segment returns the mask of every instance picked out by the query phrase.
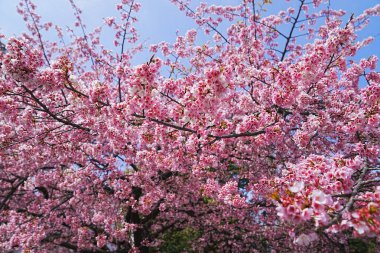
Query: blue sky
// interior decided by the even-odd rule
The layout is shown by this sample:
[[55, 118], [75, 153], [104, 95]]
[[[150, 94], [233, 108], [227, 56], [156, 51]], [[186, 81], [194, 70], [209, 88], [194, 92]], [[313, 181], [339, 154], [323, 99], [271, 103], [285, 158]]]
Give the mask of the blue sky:
[[[140, 34], [140, 41], [145, 43], [146, 47], [153, 43], [157, 43], [164, 40], [171, 42], [175, 40], [177, 29], [182, 35], [189, 29], [195, 27], [195, 23], [176, 8], [169, 0], [140, 0], [142, 8], [138, 15], [139, 21], [137, 26]], [[73, 16], [71, 8], [67, 0], [34, 0], [38, 7], [37, 11], [43, 17], [43, 21], [52, 21], [63, 27], [73, 24]], [[76, 0], [76, 2], [83, 11], [83, 18], [89, 29], [102, 25], [102, 17], [115, 16], [114, 7], [118, 1], [114, 0]], [[16, 11], [17, 0], [0, 0], [0, 32], [9, 36], [20, 34], [26, 30], [23, 20]], [[331, 0], [331, 7], [334, 9], [344, 9], [348, 11], [347, 18], [353, 13], [359, 14], [365, 9], [380, 3], [380, 0]], [[375, 37], [375, 42], [370, 46], [361, 52], [359, 56], [367, 57], [372, 54], [380, 55], [380, 18], [374, 18], [368, 28], [359, 34], [361, 38], [371, 35]], [[291, 5], [284, 0], [272, 0], [272, 4], [268, 5], [268, 13], [276, 12], [281, 9], [286, 9]], [[238, 0], [209, 0], [205, 2], [213, 4], [233, 4], [239, 2]], [[136, 60], [143, 62], [147, 60], [143, 54], [142, 58]], [[113, 38], [108, 39], [109, 45], [112, 45]], [[111, 33], [105, 35], [112, 37]], [[49, 39], [49, 34], [44, 36]], [[196, 3], [201, 1], [192, 1]]]

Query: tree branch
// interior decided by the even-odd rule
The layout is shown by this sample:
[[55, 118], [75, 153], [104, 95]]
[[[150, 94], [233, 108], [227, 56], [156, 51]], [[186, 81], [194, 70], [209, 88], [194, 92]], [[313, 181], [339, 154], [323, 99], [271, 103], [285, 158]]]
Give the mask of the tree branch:
[[300, 0], [301, 3], [299, 7], [297, 15], [294, 20], [295, 20], [293, 24], [292, 25], [289, 35], [289, 36], [286, 37], [286, 41], [280, 61], [283, 61], [285, 57], [288, 50], [287, 49], [288, 46], [292, 37], [293, 33], [297, 23], [298, 23], [298, 19], [299, 19], [302, 8], [302, 7], [304, 4], [304, 0]]

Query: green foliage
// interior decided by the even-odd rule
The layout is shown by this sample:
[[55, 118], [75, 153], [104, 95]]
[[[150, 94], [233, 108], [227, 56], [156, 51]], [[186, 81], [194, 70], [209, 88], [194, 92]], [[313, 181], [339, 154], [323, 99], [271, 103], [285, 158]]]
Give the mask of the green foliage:
[[228, 171], [232, 172], [234, 174], [238, 174], [240, 172], [241, 168], [237, 165], [231, 162], [229, 162], [228, 167]]
[[191, 248], [192, 243], [200, 236], [200, 232], [192, 228], [188, 227], [181, 230], [173, 231], [168, 232], [163, 235], [163, 243], [159, 248], [158, 252], [172, 253], [185, 252], [194, 252]]
[[358, 238], [354, 238], [349, 240], [349, 252], [352, 253], [376, 253], [378, 248], [376, 242], [376, 240], [372, 239], [366, 240]]
[[204, 196], [202, 199], [205, 204], [215, 204], [216, 202], [216, 200], [210, 197]]

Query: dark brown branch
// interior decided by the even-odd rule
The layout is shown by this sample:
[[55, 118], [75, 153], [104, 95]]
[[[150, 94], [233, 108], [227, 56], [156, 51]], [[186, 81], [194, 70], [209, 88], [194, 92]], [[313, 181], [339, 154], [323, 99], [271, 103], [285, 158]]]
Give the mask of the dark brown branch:
[[[123, 29], [123, 36], [121, 46], [121, 52], [119, 62], [120, 63], [122, 62], [124, 51], [125, 42], [127, 30], [127, 25], [131, 16], [132, 8], [133, 10], [134, 1], [135, 0], [133, 0], [130, 6], [129, 13], [128, 11], [128, 16]], [[119, 102], [122, 102], [121, 85], [121, 79], [122, 78], [118, 77], [118, 88]]]
[[69, 125], [75, 128], [88, 132], [90, 132], [90, 129], [77, 124], [72, 122], [65, 119], [60, 118], [50, 111], [48, 107], [37, 98], [32, 91], [28, 89], [25, 85], [21, 85], [21, 87], [25, 90], [38, 105], [40, 105], [43, 110], [47, 113], [54, 119], [66, 125]]
[[42, 36], [39, 29], [37, 25], [37, 23], [34, 17], [32, 11], [31, 13], [30, 8], [27, 0], [24, 0], [25, 4], [26, 7], [29, 14], [31, 18], [37, 34], [44, 57], [49, 67], [50, 65], [50, 63], [48, 58], [46, 52], [43, 41], [42, 40]]
[[287, 52], [288, 52], [287, 48], [292, 38], [293, 33], [297, 23], [298, 23], [299, 18], [301, 13], [302, 7], [304, 4], [304, 0], [300, 0], [301, 3], [299, 7], [297, 15], [294, 19], [295, 20], [293, 24], [292, 25], [289, 35], [289, 36], [286, 37], [286, 41], [281, 58], [281, 61], [283, 61], [285, 57]]
[[259, 21], [255, 21], [255, 22], [264, 26], [270, 29], [271, 29], [276, 32], [284, 38], [287, 39], [288, 37], [284, 34], [281, 32], [276, 28], [272, 26], [270, 26], [266, 24]]
[[331, 226], [339, 221], [339, 220], [346, 211], [351, 211], [352, 208], [354, 204], [356, 197], [359, 192], [360, 189], [365, 181], [363, 181], [366, 174], [368, 170], [368, 167], [364, 167], [355, 185], [352, 190], [351, 195], [348, 200], [344, 207], [329, 223], [325, 226], [319, 228], [318, 230], [323, 230]]
[[169, 95], [162, 92], [159, 93], [164, 96], [165, 97], [166, 97], [170, 100], [176, 103], [182, 107], [186, 107], [185, 106], [176, 100], [174, 99], [170, 96]]
[[[214, 138], [217, 140], [222, 139], [232, 138], [245, 137], [250, 137], [257, 136], [261, 134], [265, 133], [265, 130], [258, 130], [260, 131], [251, 132], [237, 133], [233, 133], [219, 136], [211, 134], [207, 135], [207, 137]], [[195, 134], [198, 132], [192, 129], [175, 125], [167, 122], [152, 118], [148, 118], [142, 115], [135, 114], [131, 115], [139, 118], [146, 119], [150, 121], [176, 129], [182, 131], [189, 132]], [[276, 123], [273, 123], [268, 125], [264, 128], [266, 128]]]
[[[255, 0], [253, 0], [252, 3], [253, 18], [253, 20], [256, 24], [256, 11]], [[257, 29], [255, 26], [255, 40], [257, 40]]]
[[[230, 44], [230, 43], [224, 35], [212, 25], [208, 22], [205, 23], [215, 32], [220, 35], [225, 42], [229, 44]], [[176, 1], [178, 2], [183, 6], [189, 11], [193, 14], [196, 15], [194, 11], [186, 4], [185, 4], [181, 1]], [[202, 17], [198, 15], [197, 18], [202, 19]]]
[[[80, 91], [74, 88], [73, 84], [72, 83], [69, 79], [68, 73], [66, 73], [66, 79], [67, 85], [63, 85], [66, 86], [64, 87], [71, 91], [78, 94], [80, 96], [82, 96], [86, 98], [89, 98], [89, 95], [87, 95]], [[102, 102], [104, 101], [97, 100], [96, 102], [104, 106], [108, 106], [110, 105], [107, 100], [107, 102]]]
[[135, 114], [131, 115], [133, 116], [144, 119], [148, 119], [150, 121], [157, 123], [161, 125], [164, 125], [178, 130], [183, 131], [189, 132], [194, 134], [198, 133], [196, 131], [188, 128], [179, 126], [166, 122], [156, 119], [152, 118], [148, 118], [142, 115]]
[[26, 180], [28, 178], [21, 178], [17, 184], [11, 188], [10, 192], [7, 194], [0, 204], [0, 210], [3, 210], [6, 205], [7, 201], [11, 199], [14, 194], [18, 189]]
[[95, 66], [95, 62], [93, 58], [92, 53], [90, 49], [91, 48], [85, 30], [83, 23], [80, 16], [81, 12], [78, 8], [73, 1], [70, 1], [72, 6], [75, 11], [76, 18], [78, 21], [82, 31], [83, 37], [86, 43], [88, 48], [87, 49], [88, 52], [91, 60], [92, 65]]
[[370, 184], [375, 183], [380, 183], [380, 179], [374, 179], [370, 180], [367, 180], [362, 182], [362, 185]]

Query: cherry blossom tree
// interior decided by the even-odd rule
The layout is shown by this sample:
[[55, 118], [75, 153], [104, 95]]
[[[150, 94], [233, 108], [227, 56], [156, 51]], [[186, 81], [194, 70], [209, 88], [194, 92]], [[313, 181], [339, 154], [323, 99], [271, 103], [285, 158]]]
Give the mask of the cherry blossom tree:
[[[135, 26], [140, 5], [136, 0], [122, 0], [116, 7], [117, 17], [105, 18], [103, 26], [89, 32], [81, 17], [81, 11], [73, 0], [69, 0], [77, 21], [68, 31], [49, 23], [44, 23], [31, 0], [21, 0], [18, 9], [31, 31], [16, 38], [6, 38], [6, 51], [0, 53], [0, 215], [0, 252], [140, 252], [306, 252], [346, 252], [359, 246], [375, 252], [380, 236], [380, 75], [376, 68], [378, 58], [374, 55], [358, 60], [353, 57], [373, 39], [357, 40], [357, 32], [365, 27], [371, 17], [380, 14], [380, 5], [348, 17], [344, 11], [330, 9], [329, 1], [315, 0], [311, 1], [301, 0], [289, 3], [289, 8], [274, 15], [267, 15], [263, 7], [271, 1], [245, 0], [235, 6], [200, 4], [197, 8], [188, 0], [171, 0], [183, 13], [196, 22], [198, 28], [177, 37], [175, 43], [163, 42], [150, 46], [151, 57], [146, 63], [134, 66], [131, 59], [145, 47], [138, 44], [138, 36]], [[104, 29], [113, 29], [115, 50], [110, 50], [103, 45], [101, 34]], [[55, 31], [58, 36], [57, 41], [47, 41], [44, 36]], [[203, 44], [197, 41], [203, 31], [210, 39]], [[221, 29], [227, 22], [229, 29]]]

